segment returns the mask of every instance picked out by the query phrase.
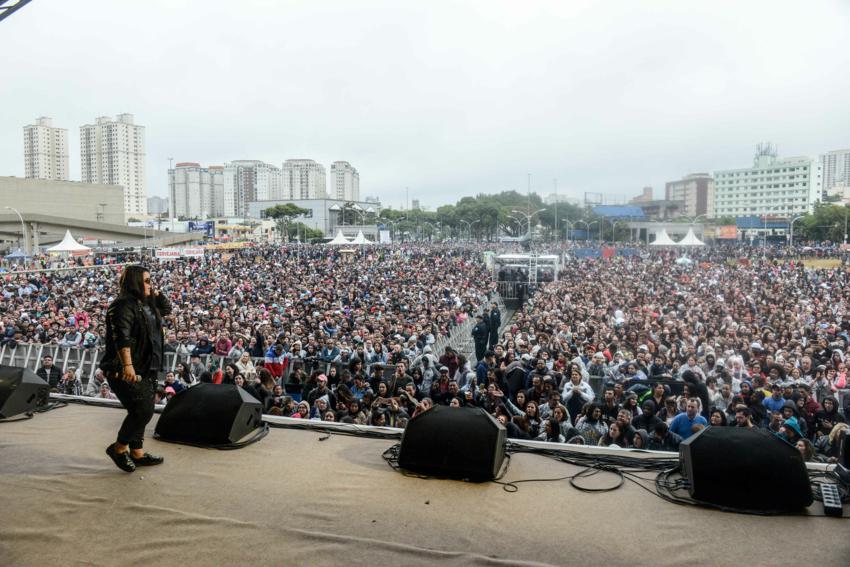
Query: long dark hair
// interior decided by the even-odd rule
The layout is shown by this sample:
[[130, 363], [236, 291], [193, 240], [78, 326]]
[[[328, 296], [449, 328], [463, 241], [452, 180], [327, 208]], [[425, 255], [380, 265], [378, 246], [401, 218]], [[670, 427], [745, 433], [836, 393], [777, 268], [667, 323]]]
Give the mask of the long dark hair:
[[150, 270], [146, 267], [141, 265], [129, 265], [124, 267], [120, 276], [119, 283], [119, 296], [132, 297], [149, 307], [154, 314], [158, 324], [161, 324], [161, 315], [156, 305], [153, 294], [145, 298], [144, 289], [144, 274], [150, 274]]
[[144, 288], [144, 274], [150, 272], [146, 267], [139, 265], [128, 265], [122, 270], [119, 281], [120, 296], [131, 296], [140, 301], [145, 301]]

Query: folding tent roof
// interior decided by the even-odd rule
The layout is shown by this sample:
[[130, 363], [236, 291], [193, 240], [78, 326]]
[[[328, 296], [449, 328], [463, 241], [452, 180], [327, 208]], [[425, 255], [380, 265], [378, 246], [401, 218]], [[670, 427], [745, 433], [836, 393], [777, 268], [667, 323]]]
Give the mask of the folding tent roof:
[[695, 235], [692, 228], [690, 228], [687, 234], [682, 240], [677, 243], [678, 246], [703, 246], [706, 244], [698, 239]]
[[654, 241], [649, 244], [652, 246], [673, 246], [677, 244], [675, 241], [673, 241], [667, 232], [666, 229], [662, 229], [661, 233], [659, 233]]
[[347, 245], [352, 243], [345, 238], [345, 237], [340, 229], [336, 236], [330, 241], [325, 244], [330, 245]]
[[47, 252], [51, 253], [66, 252], [70, 253], [79, 252], [90, 252], [91, 248], [78, 243], [73, 237], [70, 232], [70, 230], [66, 230], [63, 240], [58, 244], [48, 249]]
[[361, 245], [366, 244], [372, 244], [370, 243], [372, 242], [365, 238], [365, 236], [361, 230], [351, 242], [353, 244], [357, 244]]

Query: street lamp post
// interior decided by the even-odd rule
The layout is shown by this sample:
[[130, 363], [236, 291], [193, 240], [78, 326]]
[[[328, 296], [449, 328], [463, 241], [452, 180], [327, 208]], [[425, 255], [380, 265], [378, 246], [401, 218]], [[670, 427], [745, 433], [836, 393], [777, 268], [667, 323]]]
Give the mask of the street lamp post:
[[468, 226], [467, 227], [468, 234], [467, 241], [469, 241], [472, 239], [471, 228], [480, 221], [480, 220], [481, 219], [470, 222], [459, 218], [459, 222], [463, 223]]
[[[804, 218], [806, 215], [801, 215], [792, 219], [790, 223], [790, 240], [789, 244], [792, 248], [794, 244], [794, 223], [799, 220]], [[846, 227], [845, 229], [845, 244], [846, 242]]]
[[512, 213], [518, 214], [527, 219], [529, 239], [533, 245], [533, 232], [531, 226], [531, 219], [536, 215], [547, 210], [546, 208], [541, 208], [536, 211], [528, 213], [518, 210], [512, 210]]
[[570, 241], [572, 236], [573, 228], [574, 223], [570, 221], [565, 219], [563, 222], [567, 225], [567, 240]]
[[600, 239], [602, 238], [601, 231], [601, 225], [599, 220], [593, 221], [589, 223], [587, 221], [581, 220], [577, 220], [573, 223], [576, 224], [576, 225], [580, 223], [585, 225], [588, 236], [590, 236], [590, 229], [593, 225], [598, 224], [600, 225]]
[[[22, 230], [21, 237], [21, 248], [25, 254], [28, 254], [28, 248], [27, 244], [25, 223], [21, 214], [16, 208], [9, 206], [4, 206], [5, 209], [14, 211], [17, 215], [20, 221]], [[846, 235], [845, 237], [845, 243], [846, 241]]]

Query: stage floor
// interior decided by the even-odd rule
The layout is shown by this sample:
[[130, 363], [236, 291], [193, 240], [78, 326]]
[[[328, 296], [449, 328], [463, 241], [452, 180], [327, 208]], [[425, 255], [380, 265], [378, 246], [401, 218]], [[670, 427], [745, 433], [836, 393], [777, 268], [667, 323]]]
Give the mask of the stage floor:
[[[846, 520], [814, 517], [753, 517], [669, 504], [629, 483], [613, 493], [583, 494], [563, 482], [522, 484], [517, 493], [506, 493], [500, 485], [408, 478], [388, 468], [380, 454], [395, 441], [336, 435], [322, 441], [323, 432], [274, 429], [261, 442], [236, 451], [206, 450], [148, 440], [145, 447], [166, 457], [166, 464], [127, 474], [117, 470], [104, 453], [125, 414], [121, 410], [73, 404], [23, 421], [0, 423], [0, 565], [289, 565], [572, 565], [764, 565], [789, 564], [848, 565], [850, 524]], [[540, 456], [520, 454], [513, 458], [505, 480], [564, 476], [579, 469]]]

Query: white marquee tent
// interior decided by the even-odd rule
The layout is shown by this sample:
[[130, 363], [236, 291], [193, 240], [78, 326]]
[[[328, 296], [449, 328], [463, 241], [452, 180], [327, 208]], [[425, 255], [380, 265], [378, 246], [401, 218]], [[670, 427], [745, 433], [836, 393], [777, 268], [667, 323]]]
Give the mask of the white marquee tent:
[[352, 243], [345, 238], [345, 237], [340, 229], [336, 236], [330, 241], [325, 244], [330, 245], [347, 245]]
[[687, 234], [682, 240], [677, 243], [678, 246], [703, 246], [706, 244], [698, 239], [694, 233], [692, 228], [690, 228]]
[[365, 236], [361, 230], [351, 242], [353, 244], [363, 245], [366, 244], [372, 244], [372, 242], [365, 238]]
[[73, 237], [70, 232], [70, 230], [66, 230], [65, 236], [59, 244], [47, 249], [47, 253], [65, 253], [76, 256], [85, 255], [91, 252], [91, 248], [78, 243]]
[[662, 229], [661, 233], [657, 234], [656, 239], [649, 244], [652, 246], [675, 246], [677, 243], [673, 241], [667, 232], [666, 229]]

